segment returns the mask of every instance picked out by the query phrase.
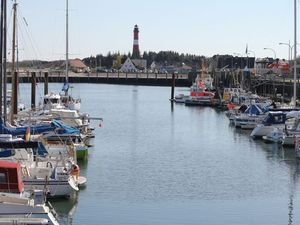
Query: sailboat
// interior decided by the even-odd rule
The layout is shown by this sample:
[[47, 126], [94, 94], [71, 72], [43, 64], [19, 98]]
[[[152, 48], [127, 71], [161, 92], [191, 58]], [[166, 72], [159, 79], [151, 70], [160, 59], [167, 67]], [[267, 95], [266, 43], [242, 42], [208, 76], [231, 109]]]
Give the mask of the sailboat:
[[0, 160], [0, 171], [2, 179], [0, 186], [0, 224], [38, 224], [59, 225], [57, 219], [57, 215], [51, 205], [45, 203], [43, 191], [39, 190], [35, 190], [31, 192], [24, 191], [24, 184], [22, 180], [21, 173], [22, 168], [19, 163], [15, 162], [9, 162]]
[[73, 98], [68, 92], [70, 87], [69, 82], [69, 23], [68, 5], [68, 0], [66, 0], [66, 45], [65, 72], [65, 81], [63, 85], [62, 90], [63, 92], [59, 94], [53, 93], [48, 94], [44, 96], [44, 109], [64, 109], [75, 110], [79, 113], [81, 105], [81, 101], [82, 100]]

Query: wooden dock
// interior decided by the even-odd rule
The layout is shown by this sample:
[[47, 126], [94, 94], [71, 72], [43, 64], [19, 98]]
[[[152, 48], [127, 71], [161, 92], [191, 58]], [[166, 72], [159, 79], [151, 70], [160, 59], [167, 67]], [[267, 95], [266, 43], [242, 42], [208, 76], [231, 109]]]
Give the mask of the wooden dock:
[[[69, 73], [69, 83], [100, 83], [115, 84], [138, 85], [164, 86], [172, 86], [172, 74], [166, 74], [144, 73], [122, 73]], [[38, 82], [44, 82], [45, 73], [48, 73], [48, 78], [49, 82], [59, 82], [64, 83], [65, 79], [64, 73], [38, 72], [28, 72], [24, 73], [20, 73], [18, 76], [21, 83], [31, 83], [32, 73], [35, 73], [36, 78]], [[175, 74], [175, 86], [187, 87], [191, 86], [192, 82], [189, 78], [188, 74]], [[12, 81], [9, 74], [8, 76], [8, 82]]]

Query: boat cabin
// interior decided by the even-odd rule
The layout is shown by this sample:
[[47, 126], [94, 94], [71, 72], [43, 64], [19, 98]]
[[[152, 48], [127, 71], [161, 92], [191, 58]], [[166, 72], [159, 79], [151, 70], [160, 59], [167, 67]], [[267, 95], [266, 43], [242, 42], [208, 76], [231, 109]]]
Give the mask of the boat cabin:
[[0, 192], [19, 193], [23, 192], [24, 188], [24, 185], [22, 181], [21, 168], [21, 167], [19, 163], [0, 160]]
[[269, 112], [265, 119], [263, 120], [263, 124], [265, 125], [280, 124], [284, 124], [286, 120], [286, 113], [282, 112]]
[[45, 109], [58, 108], [61, 104], [61, 96], [59, 94], [51, 93], [46, 95], [45, 94], [43, 102], [44, 106]]

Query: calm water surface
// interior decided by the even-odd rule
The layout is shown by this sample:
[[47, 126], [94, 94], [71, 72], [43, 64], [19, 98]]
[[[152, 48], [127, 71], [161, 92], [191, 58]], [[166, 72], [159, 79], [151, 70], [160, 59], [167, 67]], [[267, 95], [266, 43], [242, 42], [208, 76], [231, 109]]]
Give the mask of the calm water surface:
[[[176, 104], [172, 108], [169, 100], [170, 88], [164, 87], [128, 86], [97, 84], [74, 84], [72, 91], [75, 96], [80, 96], [82, 100], [82, 112], [87, 112], [92, 116], [104, 117], [102, 128], [97, 121], [93, 121], [96, 136], [87, 161], [80, 163], [81, 171], [88, 179], [87, 186], [71, 199], [51, 201], [58, 213], [61, 224], [138, 225], [221, 225], [228, 224], [245, 225], [262, 224], [267, 225], [300, 224], [300, 207], [299, 186], [300, 162], [296, 159], [293, 149], [283, 149], [275, 145], [253, 140], [248, 136], [250, 132], [238, 130], [230, 126], [224, 113], [208, 107], [188, 107]], [[24, 97], [30, 93], [30, 85], [22, 84], [20, 89], [25, 102], [31, 98]], [[50, 84], [49, 90], [59, 90], [62, 84]], [[42, 95], [43, 87], [38, 85], [39, 99]], [[177, 92], [188, 91], [184, 88], [178, 88]]]

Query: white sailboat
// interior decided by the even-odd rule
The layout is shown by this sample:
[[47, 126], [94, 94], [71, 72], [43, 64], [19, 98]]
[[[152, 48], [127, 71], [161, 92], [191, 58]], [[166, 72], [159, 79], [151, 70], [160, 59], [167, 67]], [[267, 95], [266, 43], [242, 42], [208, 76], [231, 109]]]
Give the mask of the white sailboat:
[[[78, 167], [71, 158], [67, 157], [63, 152], [56, 154], [49, 155], [39, 144], [38, 142], [26, 141], [19, 138], [14, 138], [10, 135], [0, 135], [1, 138], [0, 143], [0, 157], [2, 160], [14, 162], [19, 162], [22, 168], [21, 174], [26, 190], [32, 190], [36, 189], [45, 191], [48, 197], [68, 197], [74, 192], [79, 190], [78, 185], [79, 169], [75, 170]], [[71, 155], [75, 156], [75, 151]]]
[[19, 163], [4, 161], [0, 161], [0, 173], [1, 177], [0, 192], [0, 224], [12, 225], [17, 224], [40, 224], [57, 225], [59, 224], [56, 218], [56, 213], [50, 204], [46, 205], [43, 191], [35, 190], [31, 192], [24, 192], [24, 185], [22, 181], [21, 172], [21, 167]]
[[66, 56], [65, 61], [65, 81], [62, 88], [63, 93], [58, 94], [52, 93], [48, 94], [44, 96], [44, 109], [66, 109], [80, 111], [81, 104], [81, 100], [73, 98], [68, 92], [69, 90], [69, 15], [68, 10], [69, 12], [69, 7], [68, 0], [66, 0], [66, 47], [65, 52]]

